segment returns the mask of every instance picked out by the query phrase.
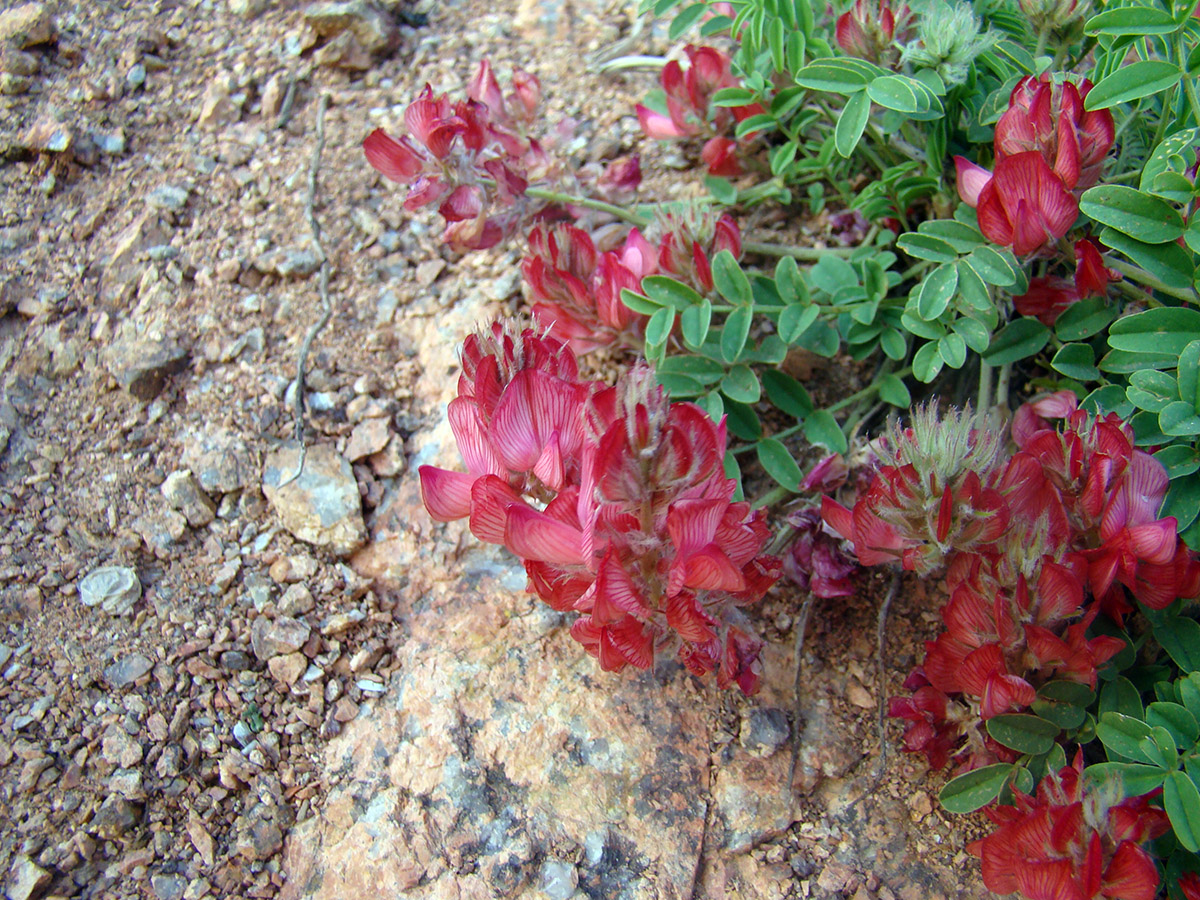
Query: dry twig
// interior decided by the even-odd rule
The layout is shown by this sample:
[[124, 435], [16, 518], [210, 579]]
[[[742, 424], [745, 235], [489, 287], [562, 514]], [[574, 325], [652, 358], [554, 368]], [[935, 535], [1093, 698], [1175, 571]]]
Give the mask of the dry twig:
[[330, 321], [333, 311], [329, 290], [330, 263], [321, 240], [321, 231], [315, 213], [319, 166], [325, 143], [325, 114], [328, 104], [328, 94], [322, 94], [318, 101], [316, 123], [316, 141], [309, 169], [305, 213], [315, 250], [320, 261], [319, 278], [319, 292], [322, 305], [322, 313], [319, 319], [308, 331], [300, 348], [293, 396], [294, 438], [299, 443], [299, 458], [296, 473], [281, 482], [280, 487], [298, 478], [303, 471], [307, 446], [304, 440], [305, 411], [305, 379], [307, 358], [314, 340]]

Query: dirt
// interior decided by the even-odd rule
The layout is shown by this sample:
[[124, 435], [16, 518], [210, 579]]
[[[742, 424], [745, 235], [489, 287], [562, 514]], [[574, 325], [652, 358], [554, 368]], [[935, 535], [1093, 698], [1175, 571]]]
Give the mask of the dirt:
[[[0, 874], [12, 897], [274, 897], [284, 882], [280, 852], [287, 834], [323, 804], [321, 749], [388, 682], [404, 635], [392, 612], [428, 578], [381, 579], [368, 560], [303, 543], [285, 528], [262, 491], [264, 462], [294, 437], [288, 394], [302, 340], [322, 312], [305, 208], [319, 96], [329, 97], [315, 211], [331, 266], [332, 323], [316, 337], [308, 363], [305, 441], [332, 448], [334, 471], [353, 446], [371, 451], [344, 464], [356, 484], [368, 533], [385, 492], [412, 478], [408, 439], [441, 421], [441, 391], [452, 371], [425, 371], [419, 353], [448, 299], [482, 291], [487, 309], [512, 309], [520, 299], [515, 246], [457, 258], [439, 245], [435, 219], [403, 212], [398, 194], [365, 164], [359, 142], [374, 126], [399, 124], [404, 105], [424, 83], [457, 92], [483, 55], [503, 74], [520, 64], [542, 78], [549, 118], [578, 122], [569, 146], [578, 162], [641, 151], [649, 196], [689, 197], [702, 189], [678, 152], [640, 139], [632, 106], [652, 84], [651, 72], [599, 75], [588, 63], [604, 52], [667, 52], [663, 30], [637, 27], [631, 5], [516, 2], [391, 7], [395, 40], [358, 71], [315, 63], [323, 45], [304, 24], [305, 4], [252, 0], [151, 3], [33, 3], [14, 11], [52, 24], [51, 35], [14, 31], [0, 65], [8, 74], [0, 100], [0, 767]], [[852, 603], [819, 605], [808, 635], [806, 692], [828, 704], [832, 730], [860, 735], [863, 765], [874, 759], [874, 698], [897, 689], [936, 622], [923, 585], [913, 585], [895, 606], [884, 687], [875, 682], [874, 608], [885, 586], [867, 578]], [[788, 879], [792, 896], [910, 896], [865, 870], [817, 886], [811, 867], [834, 851], [799, 823], [751, 851], [767, 866], [793, 862]], [[919, 764], [893, 751], [884, 781], [872, 795], [929, 824], [927, 850], [946, 870], [964, 867], [962, 823], [945, 820]], [[126, 613], [83, 604], [80, 583], [107, 565], [133, 569], [140, 589]], [[784, 584], [757, 610], [755, 618], [786, 660], [801, 597]], [[828, 814], [828, 798], [814, 778], [806, 802]], [[709, 711], [716, 720], [746, 708], [731, 697]], [[816, 387], [842, 377], [828, 368], [815, 373]]]

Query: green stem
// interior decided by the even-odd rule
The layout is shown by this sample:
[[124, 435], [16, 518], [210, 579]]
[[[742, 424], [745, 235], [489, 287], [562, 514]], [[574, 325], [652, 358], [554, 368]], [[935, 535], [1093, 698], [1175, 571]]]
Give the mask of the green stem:
[[1117, 260], [1112, 260], [1107, 264], [1125, 275], [1154, 290], [1183, 301], [1193, 303], [1197, 301], [1195, 292], [1169, 286], [1156, 277], [1139, 267]]
[[745, 241], [742, 246], [744, 252], [777, 257], [789, 256], [798, 260], [813, 261], [818, 261], [825, 256], [851, 256], [858, 248], [854, 247], [838, 248], [822, 248], [800, 247], [774, 243], [750, 241]]
[[766, 508], [791, 496], [795, 492], [781, 485], [774, 488], [755, 500], [750, 507], [755, 510]]
[[[825, 408], [827, 412], [834, 413], [862, 399], [870, 396], [878, 391], [879, 384], [879, 380], [875, 380], [868, 386]], [[907, 366], [894, 373], [897, 377], [902, 378], [907, 377], [912, 371], [911, 366]]]
[[545, 188], [530, 187], [525, 190], [526, 196], [554, 203], [560, 203], [573, 205], [608, 213], [618, 218], [644, 228], [650, 223], [650, 219], [622, 207], [599, 200], [579, 197]]
[[993, 367], [981, 360], [980, 365], [979, 388], [977, 398], [977, 427], [982, 429], [985, 423], [988, 411], [991, 394]]
[[668, 61], [666, 57], [643, 55], [627, 55], [614, 58], [598, 65], [595, 70], [602, 72], [636, 68], [659, 69], [664, 68]]
[[997, 382], [996, 395], [996, 405], [1002, 409], [1007, 408], [1009, 387], [1011, 375], [1011, 362], [1001, 367]]
[[1049, 35], [1049, 29], [1043, 28], [1039, 33], [1035, 51], [1033, 55], [1035, 59], [1042, 56], [1044, 54]]
[[[1196, 79], [1188, 74], [1185, 74], [1182, 79], [1183, 88], [1191, 108], [1195, 126], [1200, 126], [1200, 96], [1197, 92]], [[1178, 64], [1183, 71], [1187, 73], [1188, 52], [1185, 44], [1184, 35], [1182, 30], [1176, 38], [1176, 49]]]

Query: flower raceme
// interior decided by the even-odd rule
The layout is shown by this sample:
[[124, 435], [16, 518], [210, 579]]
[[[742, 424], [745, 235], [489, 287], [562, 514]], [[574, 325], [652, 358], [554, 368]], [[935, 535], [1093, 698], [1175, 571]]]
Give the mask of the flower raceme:
[[651, 138], [663, 140], [703, 136], [708, 138], [701, 155], [711, 174], [729, 176], [740, 174], [741, 169], [734, 153], [737, 143], [727, 135], [734, 124], [766, 111], [759, 103], [733, 107], [713, 107], [712, 99], [717, 90], [741, 86], [741, 81], [732, 73], [730, 57], [712, 47], [688, 45], [684, 50], [689, 64], [686, 69], [676, 60], [669, 61], [661, 72], [661, 84], [666, 97], [667, 115], [640, 104], [635, 108], [643, 131]]
[[906, 3], [900, 6], [898, 14], [894, 12], [888, 0], [880, 0], [876, 3], [868, 0], [855, 0], [852, 6], [836, 20], [835, 37], [839, 46], [847, 55], [877, 63], [886, 63], [888, 51], [892, 48], [898, 21], [903, 35], [910, 13]]
[[637, 229], [631, 230], [620, 247], [600, 254], [592, 237], [582, 229], [563, 223], [536, 226], [529, 236], [530, 253], [522, 261], [522, 269], [533, 305], [533, 317], [550, 334], [567, 342], [576, 353], [585, 353], [603, 346], [640, 348], [646, 317], [631, 310], [621, 300], [621, 290], [641, 291], [642, 278], [662, 271], [706, 294], [713, 292], [711, 258], [722, 249], [741, 256], [741, 234], [735, 220], [726, 213], [715, 219], [704, 211], [686, 215], [664, 215], [654, 227], [662, 235], [656, 246]]
[[981, 726], [988, 718], [1028, 708], [1043, 683], [1060, 678], [1095, 688], [1099, 668], [1121, 649], [1122, 642], [1106, 636], [1087, 637], [1087, 629], [1101, 612], [1118, 620], [1131, 608], [1126, 593], [1159, 610], [1181, 597], [1200, 595], [1200, 564], [1177, 536], [1174, 519], [1157, 517], [1168, 483], [1161, 464], [1134, 446], [1132, 430], [1114, 414], [1098, 419], [1078, 409], [1074, 394], [1065, 391], [1027, 403], [1013, 416], [1012, 435], [1018, 452], [1001, 460], [998, 437], [973, 431], [969, 415], [952, 413], [940, 422], [931, 409], [916, 411], [911, 429], [892, 428], [878, 450], [882, 464], [851, 510], [826, 497], [821, 508], [827, 525], [852, 542], [860, 564], [896, 563], [924, 575], [945, 564], [949, 599], [941, 613], [947, 631], [926, 645], [926, 658], [910, 680], [911, 696], [892, 700], [891, 714], [909, 721], [905, 745], [939, 767], [953, 758], [961, 769], [1012, 759], [1012, 753], [991, 739]]
[[997, 122], [994, 142], [997, 160], [1029, 151], [1038, 152], [1068, 190], [1084, 190], [1098, 183], [1106, 155], [1115, 141], [1114, 119], [1108, 109], [1084, 111], [1084, 101], [1093, 85], [1085, 78], [1079, 86], [1068, 80], [1055, 84], [1048, 72], [1039, 77], [1027, 76], [1020, 80], [1011, 92], [1009, 107]]
[[1070, 279], [1057, 276], [1040, 276], [1030, 279], [1029, 288], [1025, 294], [1013, 298], [1016, 310], [1020, 315], [1038, 318], [1044, 325], [1053, 326], [1059, 315], [1077, 301], [1093, 296], [1102, 297], [1107, 294], [1109, 284], [1122, 278], [1121, 272], [1105, 267], [1099, 246], [1093, 238], [1085, 238], [1076, 242], [1074, 247], [1076, 263], [1074, 277]]
[[1160, 878], [1154, 859], [1139, 845], [1159, 837], [1171, 828], [1165, 812], [1149, 804], [1149, 796], [1132, 797], [1110, 804], [1104, 797], [1084, 792], [1082, 752], [1078, 753], [1073, 763], [1043, 778], [1033, 797], [1014, 788], [1015, 806], [990, 806], [984, 811], [998, 828], [993, 834], [967, 846], [969, 852], [981, 858], [983, 880], [988, 889], [1002, 895], [1016, 894], [1028, 900], [1103, 900], [1110, 897], [1125, 900], [1155, 900]]
[[692, 673], [716, 672], [720, 686], [736, 684], [748, 694], [757, 687], [757, 658], [761, 645], [738, 608], [757, 601], [780, 575], [779, 560], [761, 554], [769, 534], [759, 514], [732, 500], [733, 484], [723, 476], [726, 431], [692, 403], [670, 403], [646, 366], [627, 373], [615, 387], [579, 380], [572, 353], [560, 342], [527, 329], [517, 335], [498, 326], [467, 342], [458, 398], [451, 403], [451, 424], [468, 472], [456, 473], [425, 466], [420, 471], [423, 501], [433, 517], [442, 522], [467, 516], [471, 532], [482, 540], [502, 544], [524, 560], [531, 590], [556, 610], [579, 612], [571, 633], [608, 670], [651, 667], [657, 655], [673, 651]]
[[1026, 151], [999, 159], [993, 174], [959, 156], [955, 157], [960, 197], [970, 206], [976, 208], [980, 230], [988, 239], [1001, 246], [1011, 246], [1015, 254], [1022, 256], [1049, 249], [1068, 232], [1078, 216], [1078, 201], [1037, 151]]

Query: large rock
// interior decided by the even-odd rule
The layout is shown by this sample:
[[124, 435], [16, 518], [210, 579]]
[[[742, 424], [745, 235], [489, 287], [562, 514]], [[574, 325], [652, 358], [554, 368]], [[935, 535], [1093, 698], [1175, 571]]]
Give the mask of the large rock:
[[350, 554], [364, 543], [366, 535], [358, 486], [349, 464], [331, 445], [321, 444], [308, 447], [301, 470], [301, 455], [298, 446], [284, 446], [269, 454], [263, 473], [263, 491], [284, 527], [297, 538], [343, 556]]
[[200, 432], [190, 431], [184, 436], [182, 463], [194, 473], [201, 489], [209, 493], [225, 494], [241, 489], [252, 483], [257, 475], [257, 458], [242, 438], [232, 431], [222, 428], [213, 428]]
[[348, 32], [367, 53], [374, 54], [384, 53], [393, 48], [397, 41], [397, 31], [389, 16], [363, 0], [349, 0], [349, 2], [320, 2], [309, 5], [304, 12], [305, 21], [321, 37], [330, 37]]

